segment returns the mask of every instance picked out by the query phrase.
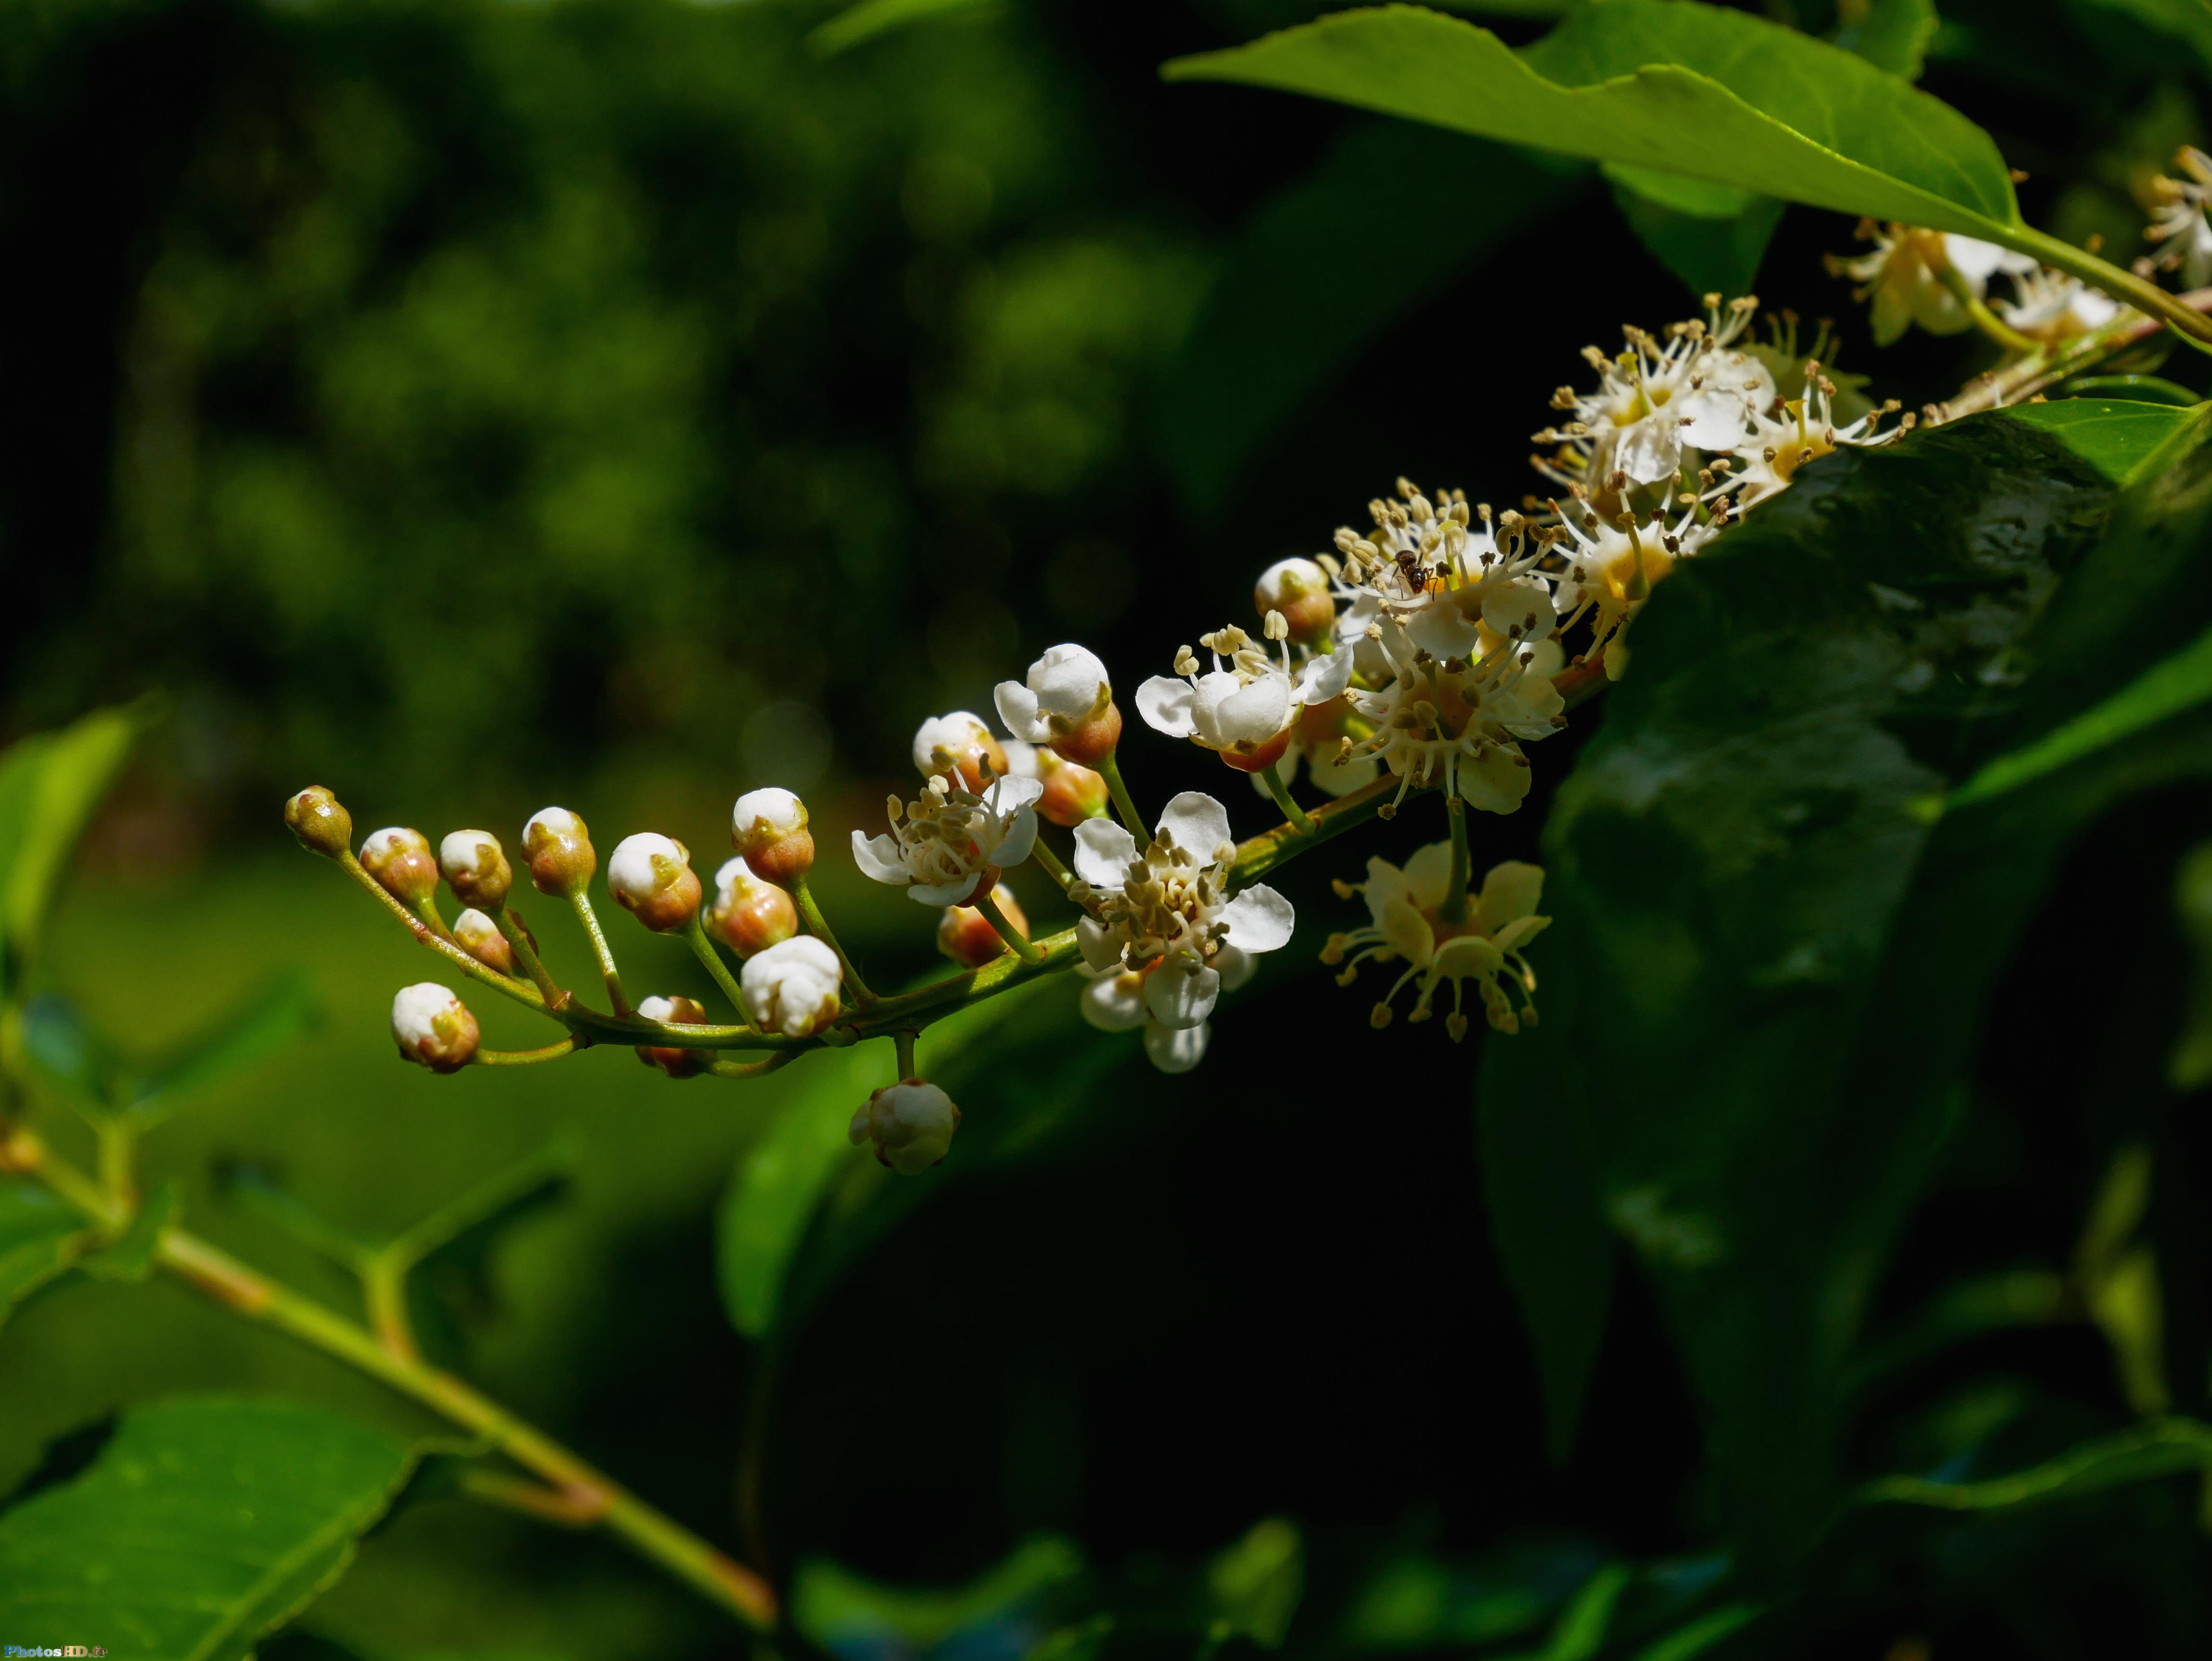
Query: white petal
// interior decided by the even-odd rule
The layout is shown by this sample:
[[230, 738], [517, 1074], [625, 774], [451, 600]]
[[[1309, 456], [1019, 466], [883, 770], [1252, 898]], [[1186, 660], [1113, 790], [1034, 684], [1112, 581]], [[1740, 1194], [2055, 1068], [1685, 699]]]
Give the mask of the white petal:
[[1140, 977], [1131, 972], [1105, 976], [1087, 984], [1080, 997], [1081, 1013], [1090, 1025], [1101, 1031], [1113, 1032], [1134, 1030], [1148, 1022]]
[[1634, 482], [1647, 484], [1674, 478], [1680, 464], [1680, 436], [1676, 419], [1663, 410], [1626, 429], [1615, 451], [1615, 462]]
[[1433, 970], [1437, 977], [1457, 980], [1477, 976], [1494, 975], [1505, 967], [1502, 955], [1492, 942], [1479, 935], [1460, 935], [1449, 940], [1437, 952]]
[[1540, 916], [1519, 917], [1498, 931], [1492, 939], [1501, 952], [1517, 950], [1548, 926], [1550, 918]]
[[[1516, 810], [1531, 788], [1532, 768], [1517, 764], [1512, 753], [1498, 748], [1486, 751], [1477, 762], [1460, 766], [1458, 772], [1461, 795], [1471, 806], [1481, 811], [1508, 813]], [[1606, 656], [1610, 663], [1614, 650], [1609, 647]]]
[[[1261, 745], [1271, 740], [1289, 724], [1293, 706], [1293, 689], [1288, 677], [1279, 672], [1266, 674], [1238, 687], [1234, 676], [1220, 677], [1231, 684], [1225, 695], [1212, 701], [1212, 732], [1205, 735], [1221, 744]], [[1201, 712], [1208, 706], [1202, 689], [1199, 703]]]
[[1033, 804], [1041, 798], [1044, 788], [1041, 780], [1032, 774], [1022, 776], [1011, 776], [1000, 780], [993, 786], [989, 800], [994, 811], [1003, 817], [1010, 817], [1017, 809]]
[[1073, 867], [1077, 875], [1094, 887], [1117, 891], [1124, 885], [1128, 868], [1139, 855], [1134, 839], [1124, 827], [1109, 818], [1087, 819], [1075, 829]]
[[1262, 952], [1277, 949], [1288, 943], [1294, 930], [1295, 913], [1290, 902], [1270, 886], [1260, 885], [1246, 889], [1229, 902], [1221, 915], [1228, 931], [1225, 936], [1228, 944], [1245, 952]]
[[1220, 978], [1221, 991], [1234, 991], [1248, 983], [1256, 970], [1256, 958], [1253, 954], [1233, 945], [1224, 945], [1218, 949], [1211, 962]]
[[1410, 890], [1406, 872], [1377, 856], [1370, 856], [1364, 886], [1364, 897], [1374, 926], [1387, 932], [1386, 920], [1391, 907], [1408, 903]]
[[1448, 842], [1425, 845], [1407, 860], [1405, 868], [1407, 892], [1414, 905], [1430, 910], [1441, 905], [1448, 895], [1451, 860], [1451, 846]]
[[1188, 1029], [1171, 1029], [1155, 1025], [1147, 1026], [1143, 1042], [1146, 1055], [1157, 1069], [1168, 1074], [1180, 1074], [1194, 1069], [1202, 1059], [1209, 1044], [1210, 1028], [1202, 1024]]
[[1404, 625], [1407, 637], [1417, 647], [1439, 660], [1468, 659], [1479, 654], [1481, 636], [1474, 621], [1464, 614], [1456, 604], [1447, 599], [1432, 601], [1413, 614]]
[[1006, 826], [1004, 837], [991, 855], [991, 862], [1003, 867], [1015, 866], [1028, 859], [1034, 849], [1038, 828], [1037, 816], [1033, 807], [1025, 804], [1017, 809]]
[[934, 907], [963, 904], [974, 891], [981, 879], [981, 873], [970, 873], [958, 880], [931, 884], [914, 884], [908, 890], [908, 897], [918, 903]]
[[1218, 999], [1220, 980], [1218, 973], [1183, 952], [1169, 955], [1146, 978], [1144, 995], [1147, 1010], [1162, 1025], [1177, 1028], [1194, 1027], [1206, 1019]]
[[1335, 759], [1336, 751], [1331, 750], [1314, 757], [1310, 770], [1313, 785], [1332, 798], [1341, 797], [1373, 782], [1380, 771], [1380, 760], [1371, 756], [1340, 764]]
[[1194, 691], [1188, 681], [1169, 677], [1152, 677], [1140, 684], [1134, 697], [1139, 714], [1149, 726], [1171, 738], [1188, 739], [1195, 731], [1192, 718]]
[[1077, 927], [1079, 946], [1086, 967], [1092, 971], [1102, 971], [1120, 965], [1126, 946], [1121, 931], [1108, 929], [1094, 919], [1085, 916], [1079, 921]]
[[2034, 270], [2038, 262], [2029, 256], [2016, 253], [1992, 243], [1954, 234], [1943, 234], [1944, 252], [1953, 267], [1975, 288], [1978, 295], [1989, 277], [2001, 271], [2021, 276]]
[[911, 882], [911, 874], [904, 861], [896, 838], [886, 832], [872, 839], [864, 837], [859, 830], [852, 831], [852, 845], [854, 860], [863, 873], [876, 881], [894, 885], [904, 885]]
[[1311, 657], [1301, 669], [1298, 683], [1299, 702], [1310, 706], [1326, 703], [1344, 693], [1353, 669], [1352, 653], [1336, 652]]
[[1384, 908], [1379, 921], [1385, 936], [1397, 953], [1415, 967], [1429, 964], [1436, 952], [1434, 932], [1425, 916], [1405, 899], [1398, 899]]
[[1522, 861], [1505, 861], [1493, 867], [1485, 877], [1476, 906], [1475, 921], [1481, 933], [1494, 935], [1509, 922], [1534, 915], [1540, 903], [1545, 873], [1541, 867]]
[[[1086, 648], [1071, 642], [1049, 648], [1028, 671], [1027, 685], [1037, 709], [1070, 720], [1087, 715], [1108, 690], [1109, 676], [1103, 662]], [[1018, 734], [1036, 740], [1032, 733]]]
[[1020, 683], [1007, 681], [1000, 683], [994, 691], [994, 703], [1002, 721], [1015, 736], [1033, 743], [1045, 743], [1051, 736], [1049, 726], [1040, 715], [1037, 697]]
[[1558, 621], [1549, 587], [1545, 582], [1526, 578], [1497, 585], [1485, 598], [1482, 609], [1484, 621], [1497, 635], [1510, 635], [1517, 628], [1522, 637], [1538, 641], [1549, 636]]
[[1201, 792], [1182, 792], [1170, 800], [1164, 810], [1158, 823], [1158, 836], [1188, 851], [1202, 863], [1211, 863], [1219, 845], [1233, 840], [1225, 807], [1215, 799]]
[[1036, 779], [1040, 772], [1035, 745], [1018, 739], [1011, 739], [1002, 742], [1002, 748], [1007, 757], [1010, 776]]

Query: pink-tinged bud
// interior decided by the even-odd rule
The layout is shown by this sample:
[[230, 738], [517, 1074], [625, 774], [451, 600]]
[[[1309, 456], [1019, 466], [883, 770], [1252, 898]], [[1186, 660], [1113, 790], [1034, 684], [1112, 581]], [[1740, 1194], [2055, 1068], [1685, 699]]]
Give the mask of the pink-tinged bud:
[[924, 778], [936, 774], [951, 777], [957, 770], [959, 781], [971, 792], [981, 793], [994, 778], [1006, 776], [1010, 770], [1006, 750], [978, 716], [965, 710], [926, 719], [916, 730], [912, 748], [913, 760]]
[[[681, 996], [648, 996], [639, 1004], [637, 1012], [642, 1019], [661, 1024], [696, 1025], [707, 1025], [707, 1012], [698, 1001]], [[689, 1078], [704, 1070], [708, 1058], [705, 1051], [691, 1049], [640, 1045], [635, 1052], [644, 1063], [658, 1068], [672, 1078]]]
[[1056, 734], [1048, 746], [1062, 758], [1084, 767], [1103, 759], [1115, 752], [1122, 730], [1122, 718], [1117, 705], [1109, 703], [1101, 713], [1072, 726], [1065, 733]]
[[[937, 932], [937, 944], [941, 953], [965, 968], [980, 968], [1011, 950], [985, 913], [972, 905], [945, 907]], [[1027, 940], [1031, 931], [1010, 889], [1001, 892], [994, 902], [1005, 916], [1007, 924]]]
[[462, 910], [453, 924], [453, 940], [477, 960], [500, 972], [511, 975], [514, 972], [515, 960], [512, 946], [492, 917], [473, 907]]
[[854, 1146], [872, 1142], [878, 1162], [904, 1175], [917, 1174], [943, 1162], [961, 1120], [960, 1110], [941, 1087], [915, 1078], [877, 1090], [853, 1118], [848, 1135]]
[[1043, 790], [1036, 804], [1037, 813], [1051, 823], [1068, 829], [1108, 812], [1110, 803], [1109, 789], [1104, 776], [1085, 766], [1062, 758], [1048, 748], [1039, 751], [1036, 766]]
[[842, 970], [835, 952], [823, 942], [810, 935], [799, 935], [771, 946], [745, 961], [739, 983], [748, 1017], [761, 1032], [781, 1032], [792, 1038], [809, 1037], [830, 1025], [842, 1011], [839, 994]]
[[799, 798], [787, 789], [768, 788], [748, 792], [738, 799], [732, 811], [732, 845], [763, 880], [787, 886], [802, 879], [811, 869], [815, 854], [806, 808]]
[[541, 810], [526, 824], [521, 842], [534, 885], [542, 894], [568, 899], [586, 888], [597, 868], [596, 854], [581, 817], [565, 808], [555, 806]]
[[617, 903], [633, 913], [650, 931], [665, 934], [682, 928], [699, 910], [702, 897], [702, 883], [689, 864], [688, 850], [679, 842], [656, 833], [637, 833], [617, 844], [608, 867], [608, 887]]
[[439, 864], [446, 881], [465, 906], [496, 910], [504, 904], [512, 886], [512, 871], [500, 842], [489, 831], [472, 829], [453, 831], [443, 838], [439, 847]]
[[1279, 612], [1285, 621], [1288, 640], [1308, 645], [1315, 645], [1330, 636], [1337, 611], [1325, 571], [1312, 560], [1295, 557], [1279, 561], [1262, 573], [1255, 587], [1255, 606], [1263, 620], [1270, 611]]
[[466, 1065], [476, 1053], [480, 1037], [476, 1019], [448, 987], [424, 982], [404, 989], [394, 997], [391, 1018], [392, 1032], [402, 1057], [440, 1074], [452, 1073]]
[[327, 788], [313, 785], [295, 794], [286, 804], [284, 820], [303, 848], [328, 858], [342, 858], [351, 845], [352, 822], [349, 812]]
[[717, 873], [717, 897], [703, 922], [708, 933], [746, 958], [794, 936], [798, 932], [797, 911], [791, 896], [780, 888], [757, 877], [741, 856], [726, 861]]
[[388, 827], [374, 832], [362, 843], [359, 856], [362, 866], [393, 897], [411, 909], [421, 906], [434, 894], [440, 875], [428, 841], [420, 832], [404, 827]]

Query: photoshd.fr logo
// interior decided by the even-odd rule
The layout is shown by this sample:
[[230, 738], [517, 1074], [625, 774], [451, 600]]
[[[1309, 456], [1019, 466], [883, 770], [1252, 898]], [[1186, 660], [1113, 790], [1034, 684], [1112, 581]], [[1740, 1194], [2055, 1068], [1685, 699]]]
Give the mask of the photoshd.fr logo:
[[15, 1661], [15, 1658], [104, 1658], [108, 1653], [103, 1647], [76, 1645], [56, 1647], [9, 1645], [0, 1655], [0, 1661]]

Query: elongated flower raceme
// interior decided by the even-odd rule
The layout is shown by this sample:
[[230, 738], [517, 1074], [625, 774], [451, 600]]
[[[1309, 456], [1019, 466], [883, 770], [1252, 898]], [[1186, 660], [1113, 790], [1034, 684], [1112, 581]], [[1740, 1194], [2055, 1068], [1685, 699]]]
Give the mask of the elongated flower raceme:
[[[1401, 868], [1379, 858], [1370, 859], [1365, 882], [1336, 884], [1340, 897], [1363, 896], [1370, 910], [1370, 925], [1332, 936], [1322, 952], [1323, 963], [1344, 965], [1338, 983], [1351, 985], [1361, 964], [1403, 962], [1406, 967], [1372, 1009], [1371, 1025], [1382, 1028], [1392, 1019], [1394, 1001], [1410, 984], [1417, 989], [1409, 1019], [1418, 1023], [1431, 1018], [1437, 992], [1448, 983], [1452, 990], [1446, 1029], [1455, 1042], [1463, 1039], [1469, 1025], [1462, 1008], [1462, 986], [1472, 981], [1491, 1026], [1508, 1034], [1536, 1019], [1533, 997], [1536, 979], [1521, 951], [1550, 921], [1536, 914], [1544, 879], [1541, 867], [1514, 861], [1493, 866], [1459, 922], [1444, 921], [1442, 910], [1449, 893], [1453, 853], [1449, 843], [1421, 848]], [[1516, 991], [1522, 1001], [1517, 1011], [1510, 994]]]
[[1027, 860], [1036, 842], [1037, 823], [1035, 804], [1044, 788], [1036, 778], [1000, 778], [979, 796], [940, 776], [929, 778], [920, 798], [903, 806], [893, 796], [887, 804], [891, 831], [867, 839], [857, 830], [851, 834], [854, 858], [863, 873], [876, 881], [904, 888], [911, 899], [930, 906], [969, 904], [988, 892], [1002, 868]]
[[1337, 652], [1352, 654], [1358, 673], [1376, 684], [1392, 673], [1390, 660], [1378, 644], [1383, 630], [1401, 630], [1413, 647], [1441, 660], [1465, 656], [1475, 648], [1484, 611], [1501, 591], [1517, 592], [1547, 582], [1545, 545], [1522, 515], [1510, 512], [1494, 522], [1486, 503], [1471, 508], [1463, 491], [1446, 491], [1433, 503], [1418, 486], [1401, 477], [1396, 484], [1397, 500], [1377, 498], [1368, 504], [1374, 529], [1364, 534], [1342, 526], [1335, 533], [1336, 557], [1328, 562], [1335, 576]]

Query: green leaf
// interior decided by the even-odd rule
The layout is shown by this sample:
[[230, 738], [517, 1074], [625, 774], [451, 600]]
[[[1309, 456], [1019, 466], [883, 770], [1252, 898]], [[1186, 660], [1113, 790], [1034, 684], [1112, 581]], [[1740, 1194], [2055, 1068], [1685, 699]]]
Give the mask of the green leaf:
[[[1667, 581], [1634, 625], [1632, 664], [1559, 792], [1543, 836], [1551, 927], [1537, 955], [1546, 1019], [1537, 1030], [1487, 1041], [1483, 1112], [1524, 1114], [1510, 1139], [1486, 1125], [1486, 1182], [1495, 1202], [1530, 1171], [1534, 1195], [1496, 1210], [1507, 1272], [1540, 1339], [1554, 1402], [1573, 1395], [1593, 1346], [1586, 1323], [1600, 1280], [1578, 1171], [1656, 1287], [1703, 1413], [1717, 1497], [1749, 1555], [1786, 1557], [1811, 1539], [1840, 1488], [1838, 1448], [1861, 1316], [1886, 1255], [1954, 1117], [1983, 1002], [2069, 837], [2117, 792], [2212, 764], [2212, 722], [2186, 741], [2118, 746], [2065, 782], [1947, 816], [1927, 806], [1990, 753], [2033, 735], [2102, 674], [2122, 673], [2143, 631], [2212, 620], [2212, 580], [2203, 579], [2203, 452], [2146, 475], [2148, 457], [2172, 458], [2177, 429], [2033, 412], [1973, 417], [1884, 448], [1831, 456]], [[2140, 452], [2104, 440], [2129, 431]]]
[[1529, 1652], [1519, 1661], [1588, 1661], [1602, 1649], [1617, 1606], [1634, 1580], [1634, 1573], [1626, 1564], [1613, 1563], [1599, 1569], [1579, 1591], [1561, 1615], [1548, 1644], [1540, 1651]]
[[[2078, 9], [2124, 16], [2185, 46], [2196, 58], [2200, 78], [2212, 68], [2212, 7], [2203, 0], [2072, 0]], [[2096, 19], [2083, 19], [2093, 28], [2096, 27]]]
[[0, 1177], [0, 1326], [15, 1305], [36, 1289], [59, 1276], [70, 1266], [89, 1239], [82, 1215], [49, 1191], [21, 1179]]
[[1670, 174], [1610, 164], [1604, 170], [1623, 217], [1641, 240], [1694, 294], [1741, 295], [1753, 289], [1766, 246], [1779, 222], [1785, 204], [1775, 199]]
[[1032, 1613], [1054, 1591], [1083, 1573], [1084, 1558], [1076, 1545], [1055, 1536], [1032, 1539], [968, 1585], [948, 1591], [895, 1588], [867, 1580], [824, 1559], [802, 1563], [792, 1587], [791, 1617], [793, 1626], [816, 1645], [834, 1653], [899, 1653], [934, 1647], [960, 1634]]
[[1242, 1539], [1215, 1558], [1207, 1569], [1207, 1586], [1216, 1630], [1222, 1637], [1242, 1636], [1265, 1651], [1281, 1648], [1304, 1591], [1304, 1548], [1297, 1529], [1283, 1518], [1267, 1518], [1257, 1524]]
[[23, 1645], [58, 1646], [96, 1639], [115, 1654], [160, 1661], [241, 1661], [262, 1635], [300, 1611], [348, 1567], [361, 1534], [382, 1515], [410, 1470], [414, 1456], [403, 1442], [313, 1409], [279, 1402], [209, 1398], [168, 1401], [127, 1411], [93, 1464], [71, 1481], [40, 1490], [0, 1515], [0, 1630]]
[[1816, 206], [2002, 240], [2021, 225], [2008, 169], [1990, 137], [1954, 110], [1853, 54], [1745, 14], [1680, 0], [1589, 0], [1522, 59], [1486, 29], [1405, 5], [1339, 13], [1233, 49], [1172, 61], [1164, 71], [1170, 80], [1216, 79], [1300, 92], [1481, 136], [1698, 179]]
[[[1265, 204], [1243, 229], [1176, 354], [1166, 368], [1157, 405], [1156, 445], [1187, 503], [1208, 518], [1224, 514], [1253, 459], [1377, 333], [1585, 188], [1588, 174], [1580, 166], [1403, 122], [1371, 122], [1346, 132], [1313, 173]], [[1370, 226], [1387, 220], [1420, 224], [1421, 234], [1397, 240], [1387, 258], [1354, 252]]]
[[819, 57], [834, 56], [879, 35], [909, 24], [954, 14], [975, 12], [996, 0], [860, 0], [815, 29], [806, 37], [809, 48]]
[[77, 1266], [98, 1278], [135, 1282], [143, 1281], [150, 1275], [161, 1233], [175, 1221], [181, 1201], [177, 1183], [172, 1180], [166, 1181], [143, 1199], [122, 1235], [82, 1256]]
[[143, 716], [135, 710], [108, 710], [88, 716], [59, 733], [26, 739], [0, 757], [0, 997], [10, 995], [36, 950], [39, 934], [67, 861], [94, 812], [106, 794], [141, 731]]
[[2179, 408], [2131, 400], [2079, 398], [2022, 406], [2007, 412], [2008, 420], [2056, 435], [2074, 454], [2087, 461], [2114, 484], [2127, 485], [2165, 470], [2200, 446], [2212, 424], [2212, 405]]
[[[1933, 0], [1873, 0], [1859, 8], [1863, 15], [1855, 21], [1844, 21], [1834, 33], [1835, 45], [1908, 82], [1918, 82], [1923, 71], [1928, 48], [1941, 25]], [[1851, 8], [1847, 4], [1838, 9], [1847, 13]]]
[[1705, 1654], [1758, 1618], [1761, 1611], [1758, 1606], [1732, 1603], [1712, 1610], [1666, 1636], [1635, 1652], [1634, 1661], [1687, 1661]]
[[1969, 1482], [1942, 1482], [1900, 1475], [1863, 1485], [1855, 1496], [1861, 1505], [1902, 1504], [1956, 1511], [1988, 1511], [2077, 1496], [2118, 1486], [2212, 1469], [2212, 1427], [2184, 1418], [2155, 1419], [2075, 1448], [2054, 1459], [2002, 1477]]

